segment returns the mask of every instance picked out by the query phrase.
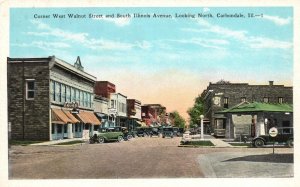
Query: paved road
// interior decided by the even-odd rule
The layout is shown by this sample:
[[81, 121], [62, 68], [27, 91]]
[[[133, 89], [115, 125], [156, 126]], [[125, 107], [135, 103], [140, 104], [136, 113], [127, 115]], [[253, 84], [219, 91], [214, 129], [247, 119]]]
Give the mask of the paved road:
[[[241, 163], [245, 166], [249, 163], [257, 163], [256, 167], [269, 163], [269, 156], [272, 151], [270, 148], [259, 149], [251, 148], [188, 148], [178, 147], [181, 138], [166, 139], [160, 138], [136, 138], [131, 141], [116, 143], [94, 144], [87, 144], [68, 146], [12, 146], [9, 152], [10, 158], [9, 157], [10, 179], [69, 179], [88, 178], [92, 179], [107, 178], [177, 178], [181, 177], [186, 178], [219, 177], [244, 177], [239, 175], [245, 169], [235, 164]], [[273, 169], [270, 175], [276, 177], [282, 174], [284, 178], [293, 175], [293, 149], [287, 148], [279, 148], [277, 154], [287, 155], [285, 161], [280, 160], [282, 157], [277, 158], [277, 163], [288, 169], [279, 174], [277, 169]], [[251, 165], [251, 169], [247, 170], [250, 177], [256, 177], [252, 169], [255, 167]], [[266, 155], [265, 158], [253, 157], [246, 157], [250, 155]], [[271, 164], [272, 168], [278, 165]], [[222, 176], [223, 172], [227, 176]], [[228, 168], [234, 168], [229, 171]]]

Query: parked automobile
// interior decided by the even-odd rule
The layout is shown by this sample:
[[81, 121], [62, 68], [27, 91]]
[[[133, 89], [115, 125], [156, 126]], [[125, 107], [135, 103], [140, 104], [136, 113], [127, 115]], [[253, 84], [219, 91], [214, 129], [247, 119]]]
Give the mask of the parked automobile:
[[164, 127], [163, 129], [162, 136], [163, 138], [168, 137], [169, 137], [173, 138], [174, 136], [173, 127]]
[[123, 133], [115, 130], [115, 128], [102, 128], [100, 129], [99, 129], [97, 133], [96, 133], [91, 137], [90, 138], [90, 143], [102, 143], [112, 141], [117, 141], [119, 142], [123, 140]]
[[182, 136], [184, 132], [184, 129], [182, 128], [177, 127], [173, 127], [173, 130], [174, 136]]
[[125, 127], [114, 127], [115, 131], [118, 132], [122, 132], [123, 134], [123, 139], [126, 140], [126, 141], [131, 139], [132, 138], [133, 138], [132, 132], [129, 132], [127, 128]]
[[151, 128], [150, 133], [150, 137], [155, 136], [159, 136], [160, 135], [159, 128], [157, 127], [151, 127], [150, 130]]
[[277, 136], [276, 137], [272, 137], [267, 134], [268, 135], [261, 135], [253, 139], [252, 140], [252, 145], [255, 147], [263, 147], [264, 145], [273, 144], [273, 142], [282, 143], [288, 145], [289, 147], [293, 147], [294, 143], [293, 138], [293, 128], [287, 127], [279, 127], [281, 128], [277, 128], [278, 132]]
[[151, 135], [150, 134], [149, 130], [150, 131], [149, 127], [140, 127], [136, 129], [136, 135], [139, 137], [143, 137]]

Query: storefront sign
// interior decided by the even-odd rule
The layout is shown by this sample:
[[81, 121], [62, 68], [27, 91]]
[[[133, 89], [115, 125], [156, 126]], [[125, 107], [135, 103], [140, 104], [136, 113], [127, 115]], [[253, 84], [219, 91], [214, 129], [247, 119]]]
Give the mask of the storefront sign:
[[77, 102], [65, 102], [64, 105], [65, 108], [75, 108], [75, 109], [79, 107], [79, 103]]
[[273, 127], [271, 129], [270, 127], [269, 134], [271, 137], [276, 137], [278, 133], [278, 132], [277, 128]]

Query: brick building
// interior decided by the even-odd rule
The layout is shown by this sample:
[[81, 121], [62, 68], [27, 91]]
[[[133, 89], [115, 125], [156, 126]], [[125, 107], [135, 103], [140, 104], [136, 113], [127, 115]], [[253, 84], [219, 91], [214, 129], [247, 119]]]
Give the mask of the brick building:
[[143, 104], [141, 108], [142, 112], [142, 121], [146, 123], [147, 126], [153, 125], [154, 126], [159, 125], [166, 124], [166, 107], [165, 107], [160, 104], [145, 104], [144, 106]]
[[113, 83], [106, 81], [96, 81], [94, 89], [94, 93], [99, 96], [104, 97], [110, 99], [110, 94], [112, 93], [116, 93], [116, 87]]
[[127, 99], [127, 115], [128, 119], [127, 121], [127, 125], [129, 129], [134, 129], [138, 126], [141, 125], [141, 102], [135, 99]]
[[79, 56], [73, 65], [55, 57], [55, 55], [47, 58], [7, 58], [8, 76], [8, 120], [11, 124], [11, 135], [12, 139], [43, 140], [51, 140], [67, 138], [81, 137], [88, 138], [92, 132], [94, 125], [100, 125], [99, 121], [96, 117], [93, 112], [94, 85], [97, 78], [85, 72], [84, 73]]
[[[204, 102], [204, 116], [209, 119], [210, 125], [206, 127], [211, 129], [217, 136], [225, 136], [226, 122], [226, 116], [216, 113], [219, 111], [238, 105], [238, 104], [246, 101], [249, 102], [279, 103], [286, 103], [293, 104], [293, 88], [282, 85], [275, 85], [273, 81], [269, 81], [269, 85], [250, 85], [247, 83], [231, 83], [223, 81], [220, 81], [216, 83], [210, 83], [206, 89], [202, 92], [201, 96]], [[236, 119], [241, 121], [250, 120], [251, 122], [252, 116], [242, 116], [246, 119], [241, 119], [238, 115]]]

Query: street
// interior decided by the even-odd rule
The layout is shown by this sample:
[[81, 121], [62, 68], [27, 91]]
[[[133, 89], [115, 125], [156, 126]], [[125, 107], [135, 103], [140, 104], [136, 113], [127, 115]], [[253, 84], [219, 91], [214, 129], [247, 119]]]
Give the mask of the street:
[[96, 179], [105, 178], [109, 179], [124, 178], [192, 178], [215, 177], [293, 177], [293, 148], [276, 148], [274, 156], [271, 148], [224, 148], [204, 147], [196, 148], [178, 147], [181, 137], [172, 138], [166, 138], [151, 137], [139, 138], [138, 137], [129, 141], [99, 144], [79, 144], [68, 146], [12, 146], [9, 152], [9, 169], [10, 179]]

